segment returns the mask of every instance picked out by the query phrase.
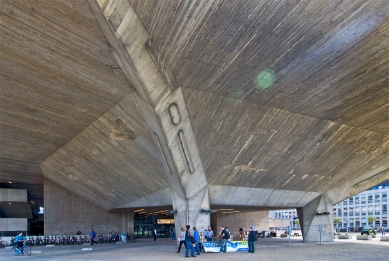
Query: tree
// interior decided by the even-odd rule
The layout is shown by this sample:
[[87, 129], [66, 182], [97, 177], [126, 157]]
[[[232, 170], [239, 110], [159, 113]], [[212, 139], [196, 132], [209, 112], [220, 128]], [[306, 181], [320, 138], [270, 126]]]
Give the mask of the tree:
[[294, 224], [295, 222], [295, 225], [299, 228], [300, 223], [299, 220], [300, 219], [295, 219]]
[[341, 222], [341, 218], [336, 217], [335, 219], [334, 217], [334, 223], [337, 228], [337, 224]]
[[372, 226], [373, 226], [373, 222], [377, 219], [375, 217], [371, 216], [370, 216], [366, 219], [368, 219], [368, 224]]

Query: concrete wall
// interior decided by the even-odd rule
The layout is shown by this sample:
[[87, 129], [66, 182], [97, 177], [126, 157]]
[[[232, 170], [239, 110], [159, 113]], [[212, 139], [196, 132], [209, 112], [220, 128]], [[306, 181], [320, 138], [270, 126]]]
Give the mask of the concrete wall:
[[25, 189], [16, 189], [0, 188], [0, 202], [22, 202], [26, 203], [27, 201], [27, 190]]
[[133, 232], [134, 220], [134, 216], [132, 211], [124, 211], [112, 213], [101, 209], [97, 206], [93, 205], [51, 181], [45, 178], [44, 183], [44, 199], [45, 203], [44, 214], [44, 233], [56, 235], [65, 234], [71, 234], [80, 231], [85, 234], [89, 234], [90, 228], [93, 228], [97, 234], [104, 233], [116, 232], [120, 233], [125, 232]]
[[228, 227], [231, 235], [233, 235], [233, 240], [236, 240], [239, 233], [239, 227], [243, 227], [244, 231], [248, 231], [250, 225], [254, 225], [256, 230], [260, 231], [269, 229], [269, 211], [257, 211], [259, 212], [254, 212], [240, 213], [224, 215], [225, 214], [217, 214], [217, 225], [213, 224], [214, 226], [214, 232], [215, 234], [220, 232], [220, 226]]
[[27, 231], [27, 218], [0, 218], [0, 231]]

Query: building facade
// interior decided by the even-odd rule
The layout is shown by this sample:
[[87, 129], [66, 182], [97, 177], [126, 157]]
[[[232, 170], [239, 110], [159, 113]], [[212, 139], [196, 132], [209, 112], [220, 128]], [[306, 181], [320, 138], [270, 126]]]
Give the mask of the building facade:
[[[336, 228], [346, 228], [350, 231], [358, 230], [358, 228], [370, 225], [376, 228], [379, 227], [383, 227], [388, 228], [388, 198], [389, 186], [376, 186], [369, 190], [360, 193], [334, 205], [333, 210], [334, 219], [339, 218], [341, 222], [335, 225]], [[373, 222], [369, 222], [369, 217], [375, 218]]]
[[[333, 215], [334, 219], [338, 217], [341, 221], [333, 226], [337, 229], [345, 229], [348, 231], [357, 231], [361, 228], [367, 225], [370, 225], [376, 228], [385, 227], [383, 228], [388, 228], [388, 202], [389, 184], [386, 182], [349, 198], [344, 200], [333, 206]], [[269, 211], [269, 218], [274, 219], [288, 219], [295, 230], [299, 226], [295, 224], [295, 218], [297, 218], [297, 213], [296, 209], [286, 209], [282, 210]], [[369, 222], [369, 217], [375, 218], [373, 222]]]

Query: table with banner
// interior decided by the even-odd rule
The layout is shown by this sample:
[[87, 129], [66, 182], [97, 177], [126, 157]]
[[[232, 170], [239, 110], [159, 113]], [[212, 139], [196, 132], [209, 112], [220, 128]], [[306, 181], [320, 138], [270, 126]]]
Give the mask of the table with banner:
[[[246, 241], [227, 241], [227, 252], [231, 252], [248, 251], [248, 242]], [[205, 252], [220, 252], [220, 249], [221, 243], [216, 241], [211, 241], [213, 242], [202, 242], [202, 248], [203, 248]]]

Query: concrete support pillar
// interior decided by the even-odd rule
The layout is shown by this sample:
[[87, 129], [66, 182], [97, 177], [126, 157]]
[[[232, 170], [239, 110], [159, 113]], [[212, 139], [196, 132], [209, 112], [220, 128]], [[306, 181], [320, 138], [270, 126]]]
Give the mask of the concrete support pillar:
[[210, 209], [208, 190], [208, 185], [199, 155], [196, 141], [181, 89], [168, 68], [160, 58], [154, 47], [153, 42], [131, 5], [128, 1], [113, 0], [104, 2], [89, 0], [92, 9], [111, 47], [111, 52], [119, 65], [137, 91], [139, 99], [139, 104], [143, 104], [144, 119], [149, 124], [151, 133], [155, 138], [156, 147], [159, 148], [161, 161], [172, 192], [173, 209], [177, 211], [175, 215], [176, 232], [188, 224], [197, 227], [200, 231], [206, 229], [210, 222], [210, 213], [201, 212], [201, 209]]
[[190, 122], [184, 99], [180, 88], [178, 88], [165, 98], [161, 100], [155, 109], [157, 117], [159, 117], [162, 127], [162, 131], [167, 140], [167, 144], [161, 144], [162, 148], [167, 145], [169, 152], [168, 158], [171, 154], [172, 165], [168, 166], [170, 175], [169, 180], [173, 193], [172, 192], [173, 208], [178, 211], [175, 215], [175, 222], [177, 231], [189, 224], [191, 227], [196, 226], [199, 231], [205, 230], [210, 223], [210, 213], [205, 212], [201, 212], [201, 209], [210, 209], [208, 190], [208, 185], [202, 165], [193, 131]]
[[[333, 203], [323, 194], [322, 194], [306, 205], [301, 208], [297, 208], [298, 215], [303, 236], [304, 242], [319, 242], [321, 237], [322, 242], [333, 242]], [[322, 228], [321, 236], [319, 230], [319, 224]]]

